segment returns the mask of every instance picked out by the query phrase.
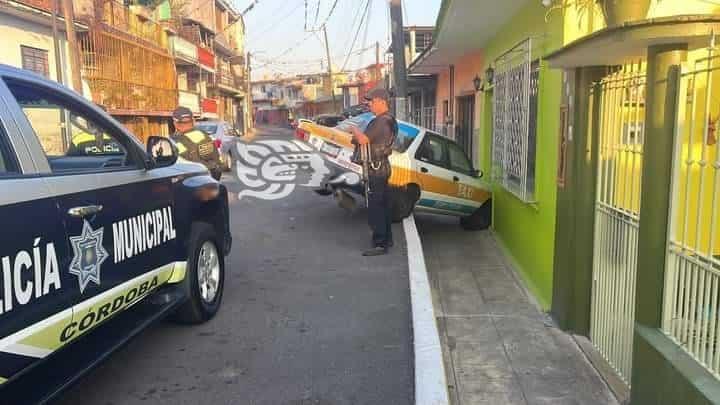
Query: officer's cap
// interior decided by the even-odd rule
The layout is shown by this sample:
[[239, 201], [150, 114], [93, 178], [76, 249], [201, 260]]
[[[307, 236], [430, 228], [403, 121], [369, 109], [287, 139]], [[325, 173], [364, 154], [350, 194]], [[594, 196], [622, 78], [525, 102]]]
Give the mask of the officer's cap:
[[193, 114], [191, 110], [186, 107], [180, 106], [174, 110], [172, 116], [173, 120], [180, 123], [191, 122], [193, 118]]

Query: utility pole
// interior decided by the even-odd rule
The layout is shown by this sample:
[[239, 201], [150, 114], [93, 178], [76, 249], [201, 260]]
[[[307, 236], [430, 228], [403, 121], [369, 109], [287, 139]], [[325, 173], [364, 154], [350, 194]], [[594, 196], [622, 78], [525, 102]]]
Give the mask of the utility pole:
[[[57, 26], [57, 16], [59, 5], [59, 0], [52, 0], [50, 6], [51, 10], [52, 28], [52, 32], [54, 49], [56, 74], [56, 79], [59, 84], [64, 84], [63, 63], [64, 58], [61, 52], [60, 43]], [[68, 147], [68, 139], [65, 122], [65, 114], [60, 114], [61, 126], [61, 136], [62, 148], [66, 151]]]
[[337, 108], [335, 92], [333, 79], [332, 72], [332, 66], [330, 56], [329, 42], [328, 41], [326, 26], [323, 24], [323, 30], [325, 42], [326, 51], [328, 63], [328, 71], [330, 83], [330, 89], [332, 97], [333, 103], [333, 112], [337, 114]]
[[72, 88], [79, 93], [83, 95], [79, 58], [78, 52], [79, 50], [74, 25], [74, 13], [72, 0], [62, 0], [62, 6], [64, 15], [67, 40], [69, 51], [69, 59], [71, 71], [71, 76]]
[[63, 84], [64, 81], [62, 65], [62, 60], [64, 59], [61, 53], [57, 25], [58, 0], [52, 0], [51, 5], [52, 34], [53, 38], [54, 52], [55, 56], [56, 78], [58, 83]]
[[249, 129], [253, 128], [254, 118], [252, 101], [251, 82], [251, 53], [247, 51], [246, 66], [246, 110], [247, 108], [246, 117], [246, 125], [247, 129], [244, 133], [244, 135], [248, 135]]
[[395, 101], [395, 114], [398, 119], [403, 120], [407, 120], [407, 77], [405, 55], [405, 48], [403, 28], [403, 20], [401, 4], [401, 0], [390, 0], [390, 12], [392, 24], [393, 62]]

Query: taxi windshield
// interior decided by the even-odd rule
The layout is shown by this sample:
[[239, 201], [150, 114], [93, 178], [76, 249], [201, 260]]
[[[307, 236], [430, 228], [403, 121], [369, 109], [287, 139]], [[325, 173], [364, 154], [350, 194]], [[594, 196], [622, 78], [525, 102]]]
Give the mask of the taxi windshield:
[[[398, 134], [393, 145], [393, 150], [401, 153], [406, 151], [407, 149], [420, 132], [419, 129], [404, 123], [398, 123]], [[374, 114], [367, 112], [345, 120], [339, 123], [336, 128], [349, 133], [349, 126], [353, 125], [358, 127], [362, 131], [366, 131], [368, 124], [375, 118]]]

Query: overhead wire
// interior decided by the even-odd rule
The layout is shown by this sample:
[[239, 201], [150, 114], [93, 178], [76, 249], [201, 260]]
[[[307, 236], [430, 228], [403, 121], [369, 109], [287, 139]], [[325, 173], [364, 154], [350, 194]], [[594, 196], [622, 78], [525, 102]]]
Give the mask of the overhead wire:
[[322, 0], [318, 0], [317, 3], [316, 11], [314, 20], [313, 24], [313, 28], [316, 28], [319, 15], [320, 7], [320, 1]]
[[[364, 49], [367, 45], [367, 39], [369, 31], [370, 22], [372, 17], [372, 4], [373, 6], [372, 0], [369, 0], [370, 2], [368, 13], [367, 21], [365, 25], [365, 30], [363, 34], [362, 47]], [[364, 54], [359, 54], [358, 57], [358, 65], [363, 65], [364, 57], [363, 59]]]
[[[357, 40], [360, 30], [361, 29], [366, 16], [367, 16], [368, 11], [371, 0], [367, 0], [365, 9], [362, 16], [351, 45], [349, 48], [352, 51]], [[344, 70], [349, 60], [349, 57], [346, 57], [345, 61], [341, 70]]]
[[280, 23], [289, 17], [303, 5], [303, 3], [300, 3], [288, 13], [282, 17], [278, 19], [273, 21], [273, 23], [265, 27], [265, 29], [256, 34], [252, 34], [247, 40], [253, 39], [257, 36], [265, 34], [277, 28], [282, 26]]

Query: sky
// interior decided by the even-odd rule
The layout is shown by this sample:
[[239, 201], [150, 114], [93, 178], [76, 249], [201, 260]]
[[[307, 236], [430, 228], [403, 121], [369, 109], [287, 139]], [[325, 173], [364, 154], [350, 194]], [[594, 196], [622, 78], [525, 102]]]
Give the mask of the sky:
[[[375, 43], [380, 41], [381, 61], [389, 45], [389, 0], [258, 0], [257, 4], [245, 15], [246, 31], [246, 49], [251, 52], [252, 80], [258, 80], [278, 74], [288, 76], [300, 73], [315, 73], [327, 70], [325, 46], [321, 26], [326, 21], [328, 39], [333, 70], [340, 69], [353, 70], [375, 63]], [[403, 25], [434, 25], [437, 17], [441, 0], [403, 0]], [[236, 9], [243, 10], [253, 1], [249, 0], [235, 0]], [[329, 15], [334, 3], [336, 8]], [[358, 29], [363, 18], [362, 28]], [[313, 27], [318, 31], [312, 32]]]

